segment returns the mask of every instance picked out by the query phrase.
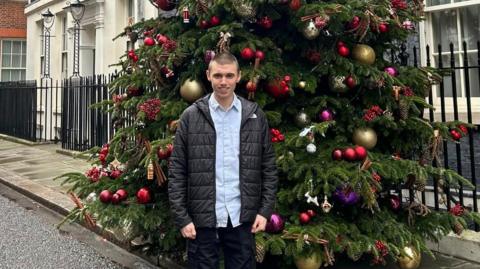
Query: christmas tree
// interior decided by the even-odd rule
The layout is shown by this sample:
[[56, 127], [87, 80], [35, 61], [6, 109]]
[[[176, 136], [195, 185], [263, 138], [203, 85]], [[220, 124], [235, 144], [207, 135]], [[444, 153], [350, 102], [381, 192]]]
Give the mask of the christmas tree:
[[[403, 66], [391, 61], [391, 53], [399, 53], [402, 42], [414, 32], [414, 25], [422, 19], [423, 1], [390, 0], [314, 1], [294, 0], [257, 1], [151, 0], [154, 6], [164, 11], [177, 10], [169, 15], [127, 26], [119, 36], [127, 36], [135, 45], [117, 63], [123, 69], [110, 86], [112, 98], [99, 104], [111, 116], [116, 133], [107, 146], [91, 150], [94, 166], [84, 174], [67, 174], [62, 176], [85, 206], [72, 212], [68, 218], [94, 220], [108, 228], [122, 228], [128, 238], [143, 236], [149, 252], [169, 256], [181, 261], [185, 243], [174, 225], [169, 210], [166, 176], [177, 121], [186, 107], [211, 91], [204, 72], [215, 53], [227, 50], [239, 58], [242, 78], [235, 93], [257, 102], [267, 114], [271, 130], [271, 139], [275, 147], [280, 177], [276, 211], [272, 216], [265, 232], [257, 235], [257, 259], [261, 262], [265, 253], [280, 255], [281, 265], [290, 269], [295, 262], [298, 268], [335, 264], [335, 256], [357, 260], [362, 257], [376, 264], [384, 263], [386, 258], [401, 259], [410, 253], [429, 252], [424, 240], [436, 240], [453, 230], [459, 232], [472, 220], [479, 221], [480, 217], [457, 204], [450, 212], [434, 211], [423, 205], [417, 196], [430, 178], [440, 190], [446, 187], [469, 186], [469, 182], [454, 171], [431, 165], [438, 156], [442, 139], [458, 140], [473, 127], [461, 122], [429, 122], [421, 117], [423, 110], [430, 107], [425, 98], [438, 77], [434, 69]], [[411, 190], [412, 196], [402, 195], [402, 190]]]

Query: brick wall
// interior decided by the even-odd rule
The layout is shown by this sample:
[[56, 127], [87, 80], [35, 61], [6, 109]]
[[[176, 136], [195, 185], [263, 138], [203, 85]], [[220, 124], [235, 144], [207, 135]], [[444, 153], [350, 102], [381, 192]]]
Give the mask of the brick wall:
[[26, 15], [25, 17], [24, 12], [26, 1], [22, 2], [5, 0], [0, 0], [0, 38], [26, 38]]

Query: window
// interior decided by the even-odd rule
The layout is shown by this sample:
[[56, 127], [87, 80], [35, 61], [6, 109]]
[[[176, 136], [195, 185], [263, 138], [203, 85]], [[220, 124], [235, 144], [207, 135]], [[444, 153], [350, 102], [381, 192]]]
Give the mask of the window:
[[68, 17], [64, 16], [62, 22], [62, 51], [66, 51], [68, 50], [68, 46], [67, 29], [67, 18]]
[[[439, 66], [441, 60], [443, 67], [450, 67], [452, 59], [450, 49], [450, 44], [453, 44], [453, 60], [457, 68], [465, 65], [463, 57], [463, 42], [466, 42], [467, 48], [467, 56], [469, 66], [476, 66], [478, 61], [477, 56], [478, 51], [477, 42], [480, 38], [480, 20], [478, 15], [480, 11], [480, 6], [477, 1], [445, 0], [428, 0], [425, 11], [428, 12], [427, 23], [431, 27], [427, 27], [427, 31], [431, 31], [430, 36], [431, 43], [427, 42], [431, 46], [433, 54], [432, 54], [435, 65]], [[480, 97], [480, 89], [478, 68], [470, 68], [469, 73], [471, 97]], [[455, 70], [456, 82], [455, 84], [458, 97], [466, 96], [465, 76], [463, 68]], [[444, 83], [445, 97], [453, 97], [452, 76], [445, 77]], [[437, 96], [440, 96], [440, 90], [437, 88]], [[438, 45], [442, 46], [440, 51]]]
[[68, 76], [68, 35], [67, 31], [68, 27], [67, 22], [67, 16], [64, 16], [62, 20], [62, 44], [61, 65], [61, 74], [62, 78], [67, 78]]
[[16, 40], [1, 40], [1, 66], [0, 81], [8, 81], [25, 80], [26, 72], [26, 41]]

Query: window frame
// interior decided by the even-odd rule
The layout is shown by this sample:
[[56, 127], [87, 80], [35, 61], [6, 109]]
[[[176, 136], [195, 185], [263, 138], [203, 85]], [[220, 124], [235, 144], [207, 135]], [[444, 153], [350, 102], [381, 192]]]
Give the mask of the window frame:
[[[12, 76], [10, 71], [9, 79], [5, 80], [2, 75], [4, 70], [19, 70], [24, 72], [22, 73], [21, 71], [20, 79], [18, 80], [25, 80], [26, 76], [26, 68], [27, 46], [27, 40], [25, 39], [6, 38], [4, 39], [0, 39], [0, 81], [12, 81]], [[13, 42], [20, 42], [21, 44], [20, 59], [20, 63], [21, 67], [12, 67], [14, 66], [5, 67], [3, 66], [4, 48], [4, 42], [11, 42], [11, 47], [9, 55], [10, 55], [10, 65], [12, 65], [14, 53], [13, 54]], [[25, 55], [25, 66], [22, 67], [23, 63], [23, 55]]]

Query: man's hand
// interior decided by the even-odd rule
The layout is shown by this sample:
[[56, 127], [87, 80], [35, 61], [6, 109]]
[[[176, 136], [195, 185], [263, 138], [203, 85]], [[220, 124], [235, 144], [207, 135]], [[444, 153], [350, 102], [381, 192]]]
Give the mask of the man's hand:
[[189, 239], [194, 240], [196, 237], [196, 232], [194, 224], [191, 222], [181, 229], [181, 233], [183, 237]]
[[264, 231], [267, 223], [267, 219], [261, 215], [257, 214], [256, 218], [252, 226], [251, 232], [254, 233], [261, 232], [259, 231]]

